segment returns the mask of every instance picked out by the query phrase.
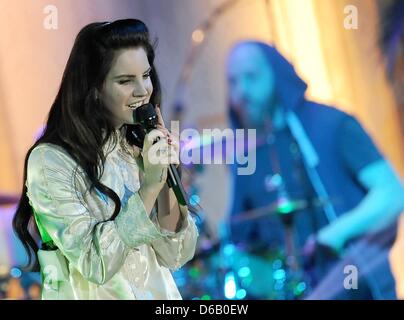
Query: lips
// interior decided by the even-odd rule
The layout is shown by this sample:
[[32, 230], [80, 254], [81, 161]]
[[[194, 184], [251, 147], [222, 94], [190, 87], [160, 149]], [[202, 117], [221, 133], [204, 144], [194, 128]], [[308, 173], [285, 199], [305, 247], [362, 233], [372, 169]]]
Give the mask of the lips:
[[144, 104], [146, 100], [141, 100], [143, 101], [136, 102], [129, 105], [127, 106], [131, 109], [135, 109], [139, 107]]

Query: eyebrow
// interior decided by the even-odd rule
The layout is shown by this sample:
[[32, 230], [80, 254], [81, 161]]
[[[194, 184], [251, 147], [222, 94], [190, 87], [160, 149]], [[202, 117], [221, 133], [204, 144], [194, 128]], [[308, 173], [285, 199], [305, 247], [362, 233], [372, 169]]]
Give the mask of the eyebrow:
[[[122, 75], [115, 76], [114, 79], [126, 77], [124, 78], [135, 78], [135, 75], [127, 74], [120, 74]], [[149, 73], [151, 71], [152, 67], [149, 67], [143, 74]]]

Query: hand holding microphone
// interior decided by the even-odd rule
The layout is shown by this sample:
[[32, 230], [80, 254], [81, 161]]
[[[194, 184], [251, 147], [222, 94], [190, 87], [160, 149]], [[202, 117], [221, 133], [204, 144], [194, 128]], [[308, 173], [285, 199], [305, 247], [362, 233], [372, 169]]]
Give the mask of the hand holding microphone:
[[145, 135], [142, 151], [144, 170], [145, 174], [143, 183], [150, 188], [161, 190], [167, 179], [167, 173], [171, 158], [169, 146], [168, 142], [164, 134], [160, 131], [156, 129], [153, 129]]
[[159, 107], [155, 108], [152, 104], [148, 103], [138, 108], [133, 112], [134, 122], [140, 124], [143, 130], [143, 136], [136, 136], [137, 139], [144, 140], [143, 145], [143, 152], [145, 176], [145, 184], [161, 189], [167, 180], [168, 185], [173, 191], [180, 205], [188, 205], [186, 194], [183, 188], [182, 183], [175, 165], [179, 163], [179, 141], [166, 129]]

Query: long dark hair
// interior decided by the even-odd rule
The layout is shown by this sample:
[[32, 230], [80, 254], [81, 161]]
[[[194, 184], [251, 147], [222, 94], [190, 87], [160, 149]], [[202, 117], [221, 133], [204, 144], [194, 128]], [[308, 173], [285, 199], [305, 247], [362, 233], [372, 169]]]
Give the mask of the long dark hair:
[[[108, 196], [115, 204], [115, 209], [110, 219], [115, 219], [121, 208], [120, 199], [114, 191], [100, 182], [103, 171], [106, 156], [103, 151], [103, 146], [111, 137], [116, 145], [117, 139], [114, 126], [111, 122], [112, 115], [97, 97], [97, 90], [100, 90], [113, 61], [116, 51], [120, 49], [140, 47], [145, 50], [151, 69], [151, 79], [153, 86], [153, 91], [150, 101], [153, 105], [160, 105], [161, 95], [160, 85], [154, 62], [154, 45], [150, 42], [148, 29], [142, 21], [134, 19], [125, 19], [112, 22], [92, 23], [84, 27], [79, 33], [76, 38], [64, 72], [59, 90], [50, 110], [45, 130], [42, 135], [29, 150], [25, 158], [22, 194], [13, 221], [13, 228], [28, 254], [27, 268], [33, 271], [39, 271], [37, 256], [38, 246], [36, 239], [38, 238], [37, 230], [29, 228], [33, 223], [33, 211], [29, 203], [26, 184], [28, 159], [32, 150], [41, 143], [50, 143], [61, 147], [66, 150], [69, 154], [84, 171], [91, 183], [90, 191], [95, 188]], [[127, 134], [132, 130], [139, 130], [135, 125], [127, 125]], [[133, 136], [126, 134], [129, 140]]]

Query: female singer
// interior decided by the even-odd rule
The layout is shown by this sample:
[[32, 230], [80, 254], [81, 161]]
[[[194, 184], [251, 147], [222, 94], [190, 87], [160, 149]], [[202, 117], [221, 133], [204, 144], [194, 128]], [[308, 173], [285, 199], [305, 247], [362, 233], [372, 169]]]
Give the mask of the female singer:
[[[146, 135], [142, 150], [133, 145], [132, 131], [137, 129], [132, 116], [135, 109], [149, 102], [156, 106], [160, 105], [160, 86], [154, 63], [154, 52], [146, 25], [139, 20], [127, 19], [112, 22], [92, 23], [84, 27], [78, 34], [64, 72], [59, 91], [51, 108], [44, 133], [28, 152], [25, 162], [23, 191], [13, 224], [29, 255], [29, 264], [41, 270], [43, 281], [42, 299], [182, 299], [169, 270], [176, 270], [193, 257], [198, 233], [194, 221], [187, 207], [179, 205], [174, 194], [166, 182], [168, 164], [179, 164], [178, 140], [165, 129], [158, 106], [159, 126]], [[156, 150], [156, 156], [168, 161], [150, 161], [150, 149]], [[42, 248], [38, 250], [37, 239], [42, 239]], [[35, 228], [30, 227], [32, 221]]]

